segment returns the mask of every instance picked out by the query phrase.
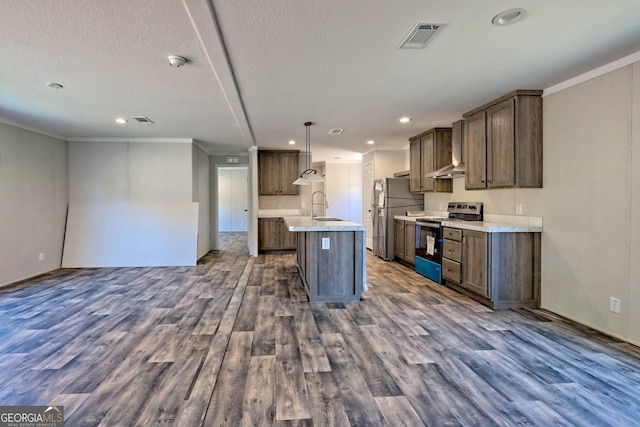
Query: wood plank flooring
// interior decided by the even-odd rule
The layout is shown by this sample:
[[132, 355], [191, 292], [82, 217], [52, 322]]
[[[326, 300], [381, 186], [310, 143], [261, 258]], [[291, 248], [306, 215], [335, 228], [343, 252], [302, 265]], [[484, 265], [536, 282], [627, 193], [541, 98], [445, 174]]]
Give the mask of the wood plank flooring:
[[74, 269], [61, 270], [0, 291], [0, 405], [64, 405], [67, 426], [141, 426], [160, 425], [193, 426], [420, 426], [640, 426], [640, 354], [638, 348], [541, 312], [521, 310], [492, 311], [395, 263], [367, 256], [369, 289], [359, 303], [309, 304], [302, 288], [292, 254], [267, 254], [249, 258], [245, 234], [225, 233], [220, 240], [225, 249], [209, 253], [195, 267]]

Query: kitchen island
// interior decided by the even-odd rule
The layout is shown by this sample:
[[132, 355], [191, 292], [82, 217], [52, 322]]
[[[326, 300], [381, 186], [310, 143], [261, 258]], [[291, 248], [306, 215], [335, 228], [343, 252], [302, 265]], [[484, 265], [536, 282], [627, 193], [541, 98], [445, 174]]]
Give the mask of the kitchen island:
[[337, 302], [358, 301], [366, 283], [365, 244], [365, 229], [364, 225], [333, 218], [322, 217], [313, 219], [301, 216], [284, 218], [285, 224], [290, 232], [297, 232], [297, 261], [300, 274], [310, 301], [315, 302]]

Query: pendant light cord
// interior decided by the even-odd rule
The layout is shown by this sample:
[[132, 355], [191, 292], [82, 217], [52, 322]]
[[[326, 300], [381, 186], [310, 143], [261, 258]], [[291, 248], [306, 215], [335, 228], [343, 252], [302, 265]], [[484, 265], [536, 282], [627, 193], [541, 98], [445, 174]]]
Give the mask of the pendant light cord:
[[306, 159], [306, 168], [307, 170], [311, 169], [311, 165], [310, 156], [311, 155], [310, 150], [310, 127], [312, 124], [312, 122], [305, 122], [306, 132], [306, 152], [307, 150]]

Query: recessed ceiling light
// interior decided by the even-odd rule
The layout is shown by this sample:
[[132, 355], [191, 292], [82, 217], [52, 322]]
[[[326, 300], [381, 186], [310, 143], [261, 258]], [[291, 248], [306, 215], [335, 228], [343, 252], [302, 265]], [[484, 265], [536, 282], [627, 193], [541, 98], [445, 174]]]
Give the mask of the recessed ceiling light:
[[527, 16], [529, 12], [526, 8], [514, 8], [502, 12], [497, 15], [492, 19], [492, 23], [497, 26], [506, 26], [521, 20]]
[[374, 140], [370, 140], [366, 142], [368, 143], [367, 144], [371, 145], [375, 144], [375, 141]]
[[51, 88], [58, 89], [62, 89], [63, 87], [63, 85], [53, 82], [49, 82], [51, 83], [47, 83], [47, 86]]
[[408, 117], [403, 117], [399, 119], [400, 123], [407, 123], [412, 120]]
[[115, 122], [119, 124], [125, 124], [129, 122], [126, 119], [122, 118], [118, 118], [114, 120], [116, 121]]
[[297, 143], [293, 140], [291, 140], [287, 143], [289, 143], [289, 145], [294, 145]]
[[169, 63], [172, 67], [176, 67], [177, 68], [181, 67], [189, 61], [185, 58], [180, 56], [174, 55], [169, 55], [168, 58]]

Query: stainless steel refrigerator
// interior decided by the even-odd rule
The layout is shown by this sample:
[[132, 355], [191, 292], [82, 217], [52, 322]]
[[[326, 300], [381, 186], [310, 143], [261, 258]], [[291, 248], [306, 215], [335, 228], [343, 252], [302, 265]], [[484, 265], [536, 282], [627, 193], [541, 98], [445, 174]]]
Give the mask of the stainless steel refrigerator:
[[373, 239], [373, 251], [375, 255], [385, 260], [389, 260], [393, 259], [394, 251], [394, 215], [404, 215], [408, 211], [420, 211], [424, 209], [424, 195], [411, 193], [409, 189], [409, 178], [384, 178], [374, 182], [372, 202]]

